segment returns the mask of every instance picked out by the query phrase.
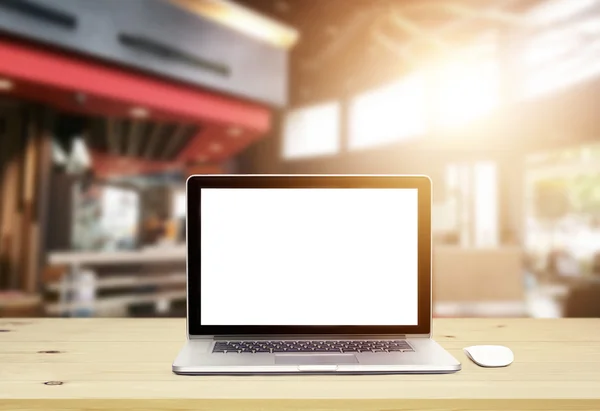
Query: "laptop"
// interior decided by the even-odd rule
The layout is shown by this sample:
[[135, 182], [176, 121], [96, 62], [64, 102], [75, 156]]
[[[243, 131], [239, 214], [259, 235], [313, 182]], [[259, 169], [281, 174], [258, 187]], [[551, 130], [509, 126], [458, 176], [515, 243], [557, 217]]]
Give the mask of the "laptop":
[[431, 180], [424, 176], [374, 175], [193, 175], [187, 181], [187, 341], [171, 366], [174, 373], [181, 374], [285, 374], [450, 373], [460, 370], [461, 364], [432, 339], [431, 302]]

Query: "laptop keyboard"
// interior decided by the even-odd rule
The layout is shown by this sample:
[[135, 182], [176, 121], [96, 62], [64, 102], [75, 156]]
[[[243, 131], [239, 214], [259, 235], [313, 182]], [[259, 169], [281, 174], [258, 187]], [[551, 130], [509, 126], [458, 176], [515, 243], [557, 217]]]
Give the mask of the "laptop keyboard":
[[213, 353], [286, 353], [290, 352], [313, 353], [365, 353], [408, 352], [414, 351], [410, 345], [404, 340], [390, 340], [374, 341], [352, 340], [295, 341], [284, 340], [280, 341], [218, 341], [214, 346]]

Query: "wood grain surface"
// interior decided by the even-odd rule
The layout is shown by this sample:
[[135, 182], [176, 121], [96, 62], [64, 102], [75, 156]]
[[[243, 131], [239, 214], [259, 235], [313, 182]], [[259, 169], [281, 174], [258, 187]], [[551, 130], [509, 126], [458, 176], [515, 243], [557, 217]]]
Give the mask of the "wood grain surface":
[[[350, 376], [273, 376], [227, 377], [177, 376], [171, 372], [171, 364], [185, 340], [185, 319], [0, 319], [0, 410], [117, 409], [138, 410], [466, 410], [600, 410], [600, 319], [439, 319], [434, 322], [435, 339], [463, 363], [463, 370], [455, 374], [441, 375]], [[468, 360], [462, 351], [465, 346], [488, 343], [506, 345], [515, 352], [515, 362], [509, 367], [492, 369], [480, 368]]]

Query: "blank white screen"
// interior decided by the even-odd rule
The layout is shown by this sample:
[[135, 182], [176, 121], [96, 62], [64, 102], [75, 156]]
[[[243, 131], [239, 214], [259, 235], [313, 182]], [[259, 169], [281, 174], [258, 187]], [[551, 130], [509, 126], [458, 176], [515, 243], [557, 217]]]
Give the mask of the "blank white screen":
[[418, 197], [416, 189], [201, 189], [201, 325], [417, 325], [418, 300]]

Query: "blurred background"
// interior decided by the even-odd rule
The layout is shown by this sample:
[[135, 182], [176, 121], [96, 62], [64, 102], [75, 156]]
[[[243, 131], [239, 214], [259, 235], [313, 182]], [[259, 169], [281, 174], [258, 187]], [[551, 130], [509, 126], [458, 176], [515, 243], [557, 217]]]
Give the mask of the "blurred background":
[[0, 316], [125, 317], [185, 316], [185, 178], [195, 173], [377, 173], [428, 174], [434, 182], [434, 316], [439, 317], [600, 317], [600, 11], [600, 0], [237, 0], [0, 0]]

